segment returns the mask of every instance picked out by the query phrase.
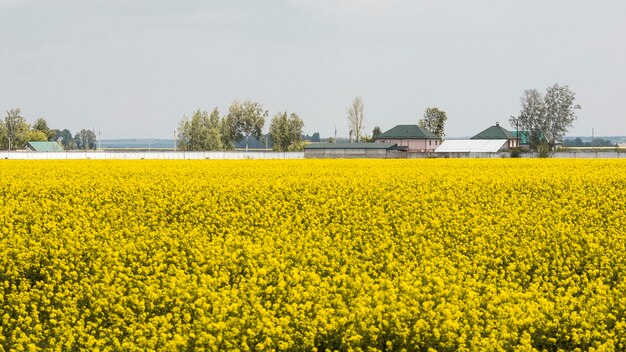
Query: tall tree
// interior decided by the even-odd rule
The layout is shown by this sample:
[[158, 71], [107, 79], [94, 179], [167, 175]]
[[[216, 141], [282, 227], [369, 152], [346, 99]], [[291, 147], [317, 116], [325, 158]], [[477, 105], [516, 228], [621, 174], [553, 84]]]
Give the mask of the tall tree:
[[275, 114], [270, 125], [270, 132], [269, 132], [273, 142], [273, 149], [279, 151], [286, 151], [296, 149], [302, 139], [302, 130], [304, 126], [303, 120], [296, 114], [292, 113], [288, 116], [286, 112]]
[[5, 126], [5, 124], [3, 120], [0, 120], [0, 149], [8, 149], [8, 139], [7, 132], [8, 132]]
[[97, 139], [95, 133], [90, 130], [82, 129], [81, 131], [75, 134], [74, 138], [74, 142], [77, 148], [83, 150], [96, 149], [97, 143], [96, 144]]
[[570, 90], [568, 86], [562, 86], [555, 84], [546, 89], [545, 96], [535, 89], [526, 90], [520, 100], [522, 107], [518, 116], [511, 116], [510, 121], [511, 126], [520, 131], [526, 131], [530, 134], [529, 145], [533, 150], [537, 150], [545, 143], [549, 149], [553, 149], [557, 142], [560, 141], [576, 119], [576, 110], [581, 109], [581, 105], [575, 104], [575, 93]]
[[441, 138], [445, 136], [444, 130], [447, 117], [446, 112], [436, 107], [430, 107], [425, 110], [423, 117], [419, 122], [419, 126], [426, 129]]
[[64, 149], [67, 150], [72, 150], [76, 148], [76, 145], [72, 136], [72, 133], [67, 129], [65, 129], [60, 132], [61, 143]]
[[187, 151], [191, 150], [191, 123], [189, 119], [185, 114], [179, 123], [177, 130], [177, 136], [176, 141], [177, 149], [183, 151]]
[[191, 119], [184, 115], [178, 126], [177, 146], [179, 150], [190, 151], [217, 150], [222, 150], [221, 131], [221, 125], [219, 116], [219, 112], [216, 107], [211, 114], [205, 111], [199, 109], [194, 112]]
[[222, 145], [225, 150], [233, 150], [235, 146], [235, 143], [243, 138], [238, 131], [238, 127], [237, 122], [235, 117], [231, 115], [227, 115], [222, 118], [221, 123], [221, 130], [220, 128]]
[[315, 132], [311, 137], [310, 141], [313, 142], [319, 142], [321, 141], [320, 137], [320, 133], [319, 132]]
[[528, 142], [531, 149], [536, 150], [544, 135], [542, 131], [542, 125], [545, 118], [545, 108], [543, 95], [536, 89], [530, 89], [524, 91], [523, 95], [520, 99], [522, 107], [519, 116], [511, 116], [509, 121], [511, 126], [515, 128], [518, 131], [525, 131], [529, 134]]
[[249, 139], [251, 136], [260, 140], [262, 136], [262, 130], [268, 113], [259, 102], [254, 102], [250, 100], [247, 100], [242, 103], [236, 100], [230, 105], [227, 117], [227, 127], [225, 132], [229, 134], [226, 139], [230, 142], [239, 142], [245, 138], [246, 142], [246, 151], [248, 148]]
[[206, 144], [207, 150], [222, 150], [223, 148], [221, 133], [221, 124], [219, 111], [216, 106], [209, 116], [208, 125], [207, 141]]
[[575, 103], [575, 93], [570, 90], [568, 86], [562, 86], [555, 84], [547, 89], [544, 97], [545, 111], [545, 122], [543, 128], [546, 138], [551, 148], [555, 146], [557, 142], [562, 140], [569, 128], [573, 126], [573, 122], [577, 119], [576, 110], [580, 110], [581, 106]]
[[25, 118], [21, 116], [21, 111], [19, 108], [15, 108], [8, 111], [4, 122], [4, 126], [6, 130], [5, 134], [7, 144], [6, 146], [8, 149], [21, 148], [26, 144], [27, 140], [27, 135], [29, 130], [29, 126], [26, 122]]
[[197, 109], [192, 116], [190, 122], [189, 131], [189, 135], [190, 145], [188, 150], [196, 151], [207, 150], [206, 146], [208, 138], [208, 125], [209, 117], [208, 112]]
[[363, 111], [364, 109], [362, 97], [358, 96], [354, 98], [354, 99], [351, 105], [347, 109], [347, 118], [349, 127], [352, 132], [356, 137], [356, 142], [359, 142], [361, 136], [364, 128], [364, 116]]

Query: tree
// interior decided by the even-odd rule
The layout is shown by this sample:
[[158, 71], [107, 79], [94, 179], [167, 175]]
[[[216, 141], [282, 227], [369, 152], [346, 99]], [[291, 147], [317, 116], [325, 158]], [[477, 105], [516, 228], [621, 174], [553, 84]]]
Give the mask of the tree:
[[445, 136], [444, 129], [447, 118], [446, 112], [436, 107], [428, 107], [425, 111], [422, 119], [418, 123], [420, 127], [424, 128], [429, 131], [436, 135], [441, 139]]
[[27, 134], [29, 130], [29, 126], [26, 121], [21, 115], [21, 111], [19, 108], [15, 108], [8, 111], [4, 122], [5, 137], [6, 141], [6, 146], [9, 150], [15, 148], [23, 148], [27, 141]]
[[356, 137], [356, 142], [358, 143], [362, 134], [364, 126], [363, 101], [361, 97], [357, 95], [354, 99], [351, 105], [347, 109], [347, 116], [349, 128], [353, 132]]
[[249, 138], [254, 137], [260, 140], [262, 136], [262, 130], [268, 113], [260, 103], [247, 100], [242, 103], [236, 100], [230, 105], [226, 120], [226, 126], [222, 130], [223, 133], [227, 133], [225, 140], [230, 145], [239, 142], [245, 138], [246, 142], [246, 151], [248, 148]]
[[207, 141], [206, 144], [207, 150], [222, 150], [223, 148], [221, 133], [221, 124], [219, 111], [216, 106], [209, 116], [208, 125]]
[[210, 115], [205, 111], [199, 109], [193, 113], [191, 119], [184, 115], [179, 124], [178, 130], [177, 145], [178, 149], [189, 151], [214, 150], [222, 150], [221, 131], [221, 126], [218, 109], [216, 107]]
[[380, 128], [379, 126], [375, 126], [372, 132], [372, 140], [374, 140], [379, 137], [382, 133]]
[[48, 141], [47, 135], [43, 132], [39, 130], [31, 129], [26, 134], [26, 141]]
[[234, 116], [230, 115], [225, 115], [222, 119], [220, 128], [222, 145], [225, 150], [233, 150], [237, 141], [242, 139], [243, 137], [238, 134], [238, 129], [237, 122]]
[[511, 126], [515, 127], [517, 131], [527, 131], [529, 136], [528, 141], [529, 146], [532, 150], [536, 150], [543, 137], [542, 129], [541, 125], [544, 118], [545, 112], [544, 100], [542, 95], [537, 89], [530, 89], [524, 91], [523, 95], [520, 99], [522, 107], [519, 116], [515, 117], [512, 115], [509, 121]]
[[273, 149], [279, 151], [285, 151], [297, 149], [296, 147], [302, 139], [302, 131], [304, 124], [301, 118], [296, 113], [291, 113], [288, 118], [287, 112], [283, 112], [275, 115], [270, 124], [270, 133], [273, 143]]
[[34, 123], [31, 130], [27, 134], [27, 141], [47, 141], [49, 140], [48, 136], [50, 132], [50, 128], [48, 126], [47, 121], [43, 118], [39, 118]]
[[81, 130], [81, 131], [75, 134], [74, 138], [74, 142], [77, 148], [83, 150], [92, 149], [96, 149], [96, 136], [93, 131], [84, 129]]
[[43, 118], [38, 118], [34, 123], [32, 127], [33, 130], [39, 131], [43, 132], [47, 136], [50, 129], [48, 126], [47, 121]]
[[76, 145], [73, 138], [72, 137], [72, 133], [67, 129], [65, 129], [60, 132], [61, 143], [64, 149], [67, 150], [72, 150], [76, 148]]
[[208, 121], [209, 119], [208, 112], [197, 109], [193, 114], [189, 123], [188, 127], [189, 145], [187, 150], [193, 151], [197, 151], [206, 150], [206, 144], [208, 137]]
[[59, 140], [61, 137], [61, 131], [57, 129], [50, 129], [47, 134], [47, 140], [50, 141], [59, 141]]
[[543, 127], [543, 131], [550, 147], [553, 148], [557, 142], [562, 140], [569, 127], [573, 126], [573, 122], [577, 119], [576, 110], [580, 110], [581, 106], [575, 103], [575, 93], [570, 90], [568, 86], [561, 86], [555, 84], [547, 89], [544, 99], [545, 109], [545, 122]]
[[310, 141], [313, 142], [319, 142], [321, 141], [319, 132], [315, 132], [311, 137]]
[[5, 126], [4, 121], [0, 120], [0, 149], [7, 149], [8, 147], [8, 138], [7, 134], [8, 132]]
[[188, 117], [184, 114], [183, 117], [179, 123], [177, 130], [177, 136], [176, 141], [177, 149], [183, 151], [187, 151], [192, 150], [191, 147], [190, 136], [191, 138], [191, 124]]
[[576, 114], [575, 110], [581, 109], [580, 105], [574, 103], [575, 99], [575, 93], [570, 90], [567, 86], [560, 86], [556, 84], [546, 89], [546, 94], [543, 95], [535, 89], [526, 90], [520, 100], [522, 106], [519, 116], [511, 116], [510, 121], [511, 126], [515, 127], [519, 131], [527, 131], [529, 134], [529, 147], [535, 151], [552, 150], [558, 141], [560, 141], [576, 119]]

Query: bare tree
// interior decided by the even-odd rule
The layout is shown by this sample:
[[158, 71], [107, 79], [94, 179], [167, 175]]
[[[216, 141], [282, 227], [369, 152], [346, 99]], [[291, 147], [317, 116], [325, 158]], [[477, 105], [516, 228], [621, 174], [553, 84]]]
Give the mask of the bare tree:
[[356, 96], [351, 105], [347, 109], [347, 114], [348, 124], [351, 131], [355, 134], [356, 138], [356, 142], [359, 142], [361, 136], [364, 128], [363, 101], [360, 96]]

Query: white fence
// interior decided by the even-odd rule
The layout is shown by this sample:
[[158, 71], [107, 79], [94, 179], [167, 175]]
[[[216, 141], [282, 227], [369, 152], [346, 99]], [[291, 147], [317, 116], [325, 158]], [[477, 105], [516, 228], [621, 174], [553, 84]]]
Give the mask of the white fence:
[[94, 151], [43, 152], [21, 151], [0, 151], [0, 159], [27, 160], [68, 160], [83, 159], [106, 160], [139, 160], [143, 159], [152, 160], [232, 160], [255, 159], [304, 159], [304, 152], [250, 152], [236, 151], [202, 152], [176, 152], [150, 151], [134, 152]]

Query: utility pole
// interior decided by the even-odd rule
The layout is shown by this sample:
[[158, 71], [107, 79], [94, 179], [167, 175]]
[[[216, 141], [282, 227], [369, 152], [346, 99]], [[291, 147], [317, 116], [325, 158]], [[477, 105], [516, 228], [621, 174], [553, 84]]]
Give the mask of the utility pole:
[[592, 152], [594, 149], [594, 129], [592, 126], [592, 131], [591, 144]]
[[101, 131], [98, 131], [98, 150], [101, 150]]

